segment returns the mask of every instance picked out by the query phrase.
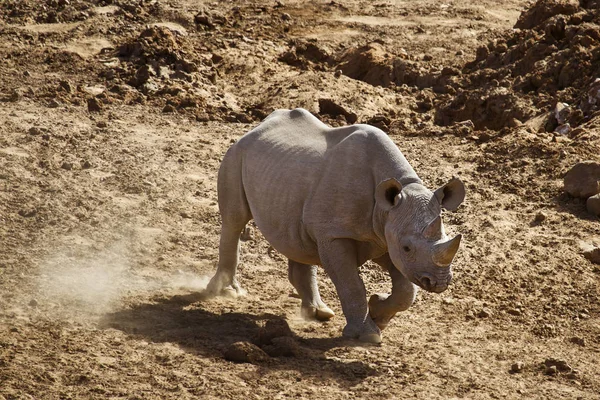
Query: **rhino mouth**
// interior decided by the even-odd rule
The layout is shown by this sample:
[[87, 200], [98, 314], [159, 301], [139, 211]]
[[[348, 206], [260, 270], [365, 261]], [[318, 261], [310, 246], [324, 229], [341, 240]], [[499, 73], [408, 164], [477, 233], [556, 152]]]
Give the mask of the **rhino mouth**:
[[448, 287], [451, 281], [452, 277], [451, 273], [444, 277], [435, 277], [432, 275], [425, 273], [419, 275], [415, 283], [420, 287], [429, 292], [437, 293], [441, 293], [445, 291]]

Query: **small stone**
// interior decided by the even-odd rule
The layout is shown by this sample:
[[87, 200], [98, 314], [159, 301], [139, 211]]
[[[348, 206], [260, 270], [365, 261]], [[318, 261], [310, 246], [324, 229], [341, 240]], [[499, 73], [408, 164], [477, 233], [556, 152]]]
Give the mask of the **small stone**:
[[429, 55], [430, 54], [425, 54], [423, 57], [423, 61], [431, 61], [433, 60], [433, 56]]
[[584, 257], [593, 263], [598, 264], [600, 264], [600, 248], [592, 248], [594, 249], [587, 250], [583, 252]]
[[87, 169], [92, 168], [92, 165], [89, 160], [84, 160], [81, 165], [82, 170], [83, 169]]
[[550, 357], [552, 358], [549, 358], [544, 361], [544, 365], [548, 368], [550, 368], [554, 367], [557, 371], [564, 372], [570, 372], [574, 369], [565, 361], [560, 359], [554, 358]]
[[472, 310], [468, 310], [465, 316], [466, 321], [467, 320], [474, 320], [475, 318], [475, 316]]
[[488, 310], [490, 309], [484, 307], [483, 309], [478, 312], [477, 317], [482, 318], [487, 318], [491, 316], [492, 314], [491, 310]]
[[545, 370], [545, 374], [548, 375], [554, 376], [555, 375], [559, 372], [558, 371], [557, 367], [553, 365], [554, 366], [547, 367]]
[[580, 346], [583, 347], [585, 347], [586, 343], [584, 338], [576, 336], [570, 338], [570, 342]]
[[589, 197], [586, 202], [586, 207], [588, 212], [596, 216], [600, 217], [600, 194], [595, 194], [597, 195], [591, 196]]
[[60, 106], [61, 104], [55, 99], [51, 99], [49, 103], [48, 102], [48, 107], [51, 108], [56, 108]]
[[458, 50], [455, 54], [458, 56], [462, 56], [464, 55], [464, 51], [462, 50]]
[[102, 109], [102, 105], [98, 99], [94, 98], [89, 98], [87, 101], [88, 111], [91, 112], [100, 112]]
[[102, 129], [107, 127], [108, 125], [106, 121], [100, 120], [102, 121], [98, 121], [96, 124], [97, 127]]
[[40, 128], [36, 127], [31, 127], [28, 131], [29, 134], [33, 136], [41, 135], [42, 131]]
[[248, 342], [240, 341], [241, 342], [236, 342], [228, 346], [224, 353], [224, 357], [226, 360], [238, 363], [256, 363], [264, 361], [270, 357], [264, 351], [257, 346], [253, 344]]
[[555, 128], [554, 132], [558, 133], [562, 135], [568, 135], [569, 133], [572, 129], [569, 123], [564, 123], [566, 124], [559, 125], [559, 126]]
[[65, 161], [65, 162], [62, 163], [61, 168], [68, 171], [73, 169], [73, 164]]
[[507, 313], [511, 315], [518, 316], [522, 315], [522, 310], [518, 308], [512, 308], [507, 310]]
[[449, 305], [451, 305], [455, 303], [455, 300], [452, 298], [447, 297], [442, 300], [444, 304]]
[[18, 211], [18, 213], [21, 217], [28, 218], [34, 217], [37, 213], [37, 210], [34, 208], [25, 208], [27, 209], [22, 209]]
[[69, 81], [65, 80], [61, 80], [59, 83], [59, 88], [67, 92], [68, 93], [72, 93], [74, 90], [72, 85]]
[[240, 239], [242, 241], [246, 241], [253, 240], [253, 231], [251, 227], [247, 226], [246, 226], [242, 233], [241, 232]]
[[523, 371], [524, 367], [524, 363], [520, 361], [518, 361], [511, 365], [511, 372], [514, 373], [520, 373]]
[[334, 76], [336, 78], [337, 78], [341, 77], [342, 73], [342, 71], [338, 69], [336, 71], [335, 69]]
[[547, 218], [546, 214], [542, 212], [538, 212], [535, 216], [534, 221], [537, 223], [541, 223], [547, 219]]
[[513, 128], [519, 127], [519, 126], [523, 125], [522, 121], [521, 121], [516, 118], [510, 118], [508, 122], [507, 121], [507, 126]]
[[575, 164], [566, 174], [564, 178], [564, 188], [567, 193], [575, 197], [586, 198], [586, 199], [599, 193], [600, 193], [600, 163], [593, 161], [586, 161]]
[[166, 105], [165, 105], [162, 111], [164, 113], [172, 113], [176, 111], [175, 107], [173, 105], [169, 104], [168, 104]]
[[33, 299], [28, 303], [30, 307], [37, 307], [39, 303], [38, 302], [36, 299]]
[[281, 16], [282, 20], [285, 21], [291, 21], [292, 19], [291, 15], [287, 13], [283, 13]]

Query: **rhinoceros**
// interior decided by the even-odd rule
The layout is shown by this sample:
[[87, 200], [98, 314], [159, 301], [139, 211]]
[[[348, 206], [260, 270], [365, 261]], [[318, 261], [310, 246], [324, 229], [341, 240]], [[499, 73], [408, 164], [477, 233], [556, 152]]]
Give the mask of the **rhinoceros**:
[[[222, 220], [218, 267], [207, 288], [208, 292], [217, 295], [227, 291], [243, 292], [236, 278], [241, 233], [252, 218], [271, 246], [288, 258], [288, 272], [289, 280], [302, 300], [301, 311], [304, 316], [324, 320], [332, 318], [335, 313], [321, 300], [317, 280], [317, 266], [321, 265], [334, 284], [346, 319], [343, 336], [373, 343], [381, 343], [381, 332], [396, 313], [408, 309], [414, 301], [418, 286], [428, 291], [439, 293], [447, 288], [452, 278], [451, 263], [459, 247], [461, 234], [449, 240], [445, 233], [441, 215], [442, 208], [453, 211], [464, 201], [465, 187], [460, 179], [454, 178], [433, 192], [427, 189], [393, 141], [380, 129], [364, 124], [330, 128], [304, 109], [276, 110], [254, 129], [243, 136], [226, 152], [218, 173], [218, 203]], [[392, 283], [391, 294], [373, 294], [367, 303], [365, 286], [359, 274], [359, 266], [371, 259], [389, 273]]]

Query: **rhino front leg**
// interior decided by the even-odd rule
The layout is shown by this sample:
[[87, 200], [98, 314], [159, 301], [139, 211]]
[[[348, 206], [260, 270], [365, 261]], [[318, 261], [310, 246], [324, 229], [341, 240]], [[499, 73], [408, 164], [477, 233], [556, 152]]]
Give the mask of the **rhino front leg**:
[[392, 294], [376, 294], [372, 295], [369, 301], [369, 312], [371, 317], [381, 330], [385, 329], [389, 322], [395, 315], [398, 312], [407, 310], [413, 304], [418, 288], [403, 275], [393, 264], [388, 254], [377, 259], [373, 260], [389, 272], [392, 280]]
[[319, 253], [322, 265], [334, 284], [336, 288], [347, 323], [343, 331], [344, 337], [354, 338], [364, 342], [375, 343], [381, 343], [381, 331], [369, 315], [365, 286], [359, 275], [357, 260], [357, 251], [355, 242], [349, 239], [337, 239], [331, 241], [319, 243]]
[[288, 274], [289, 280], [300, 296], [302, 300], [301, 312], [303, 317], [307, 318], [311, 318], [323, 321], [331, 319], [335, 314], [321, 299], [318, 287], [317, 278], [317, 266], [304, 264], [289, 260], [288, 263]]

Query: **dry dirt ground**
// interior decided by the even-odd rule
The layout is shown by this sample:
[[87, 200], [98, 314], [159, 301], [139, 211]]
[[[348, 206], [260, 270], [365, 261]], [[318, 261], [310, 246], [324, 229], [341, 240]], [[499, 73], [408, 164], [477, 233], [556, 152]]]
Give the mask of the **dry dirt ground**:
[[[600, 399], [600, 267], [581, 256], [585, 246], [600, 246], [600, 222], [585, 211], [585, 202], [563, 193], [563, 175], [576, 161], [600, 159], [600, 101], [594, 79], [600, 75], [600, 11], [596, 1], [411, 1], [321, 0], [317, 1], [65, 0], [8, 0], [0, 2], [0, 223], [0, 399], [120, 399], [409, 398], [432, 399], [465, 398]], [[454, 263], [455, 280], [444, 294], [419, 293], [416, 304], [390, 322], [381, 346], [366, 346], [339, 337], [345, 321], [330, 280], [321, 275], [321, 294], [338, 315], [328, 323], [303, 321], [287, 275], [287, 263], [252, 226], [242, 246], [240, 278], [248, 297], [206, 299], [201, 292], [216, 267], [220, 221], [216, 200], [216, 172], [226, 148], [276, 108], [304, 107], [332, 125], [367, 121], [389, 133], [430, 189], [458, 174], [467, 185], [468, 198], [457, 212], [443, 215], [449, 234], [463, 233], [464, 243]], [[360, 269], [369, 293], [391, 290], [387, 277], [372, 264]], [[246, 362], [229, 361], [234, 342], [246, 342]], [[568, 104], [559, 116], [554, 112], [557, 103]]]

